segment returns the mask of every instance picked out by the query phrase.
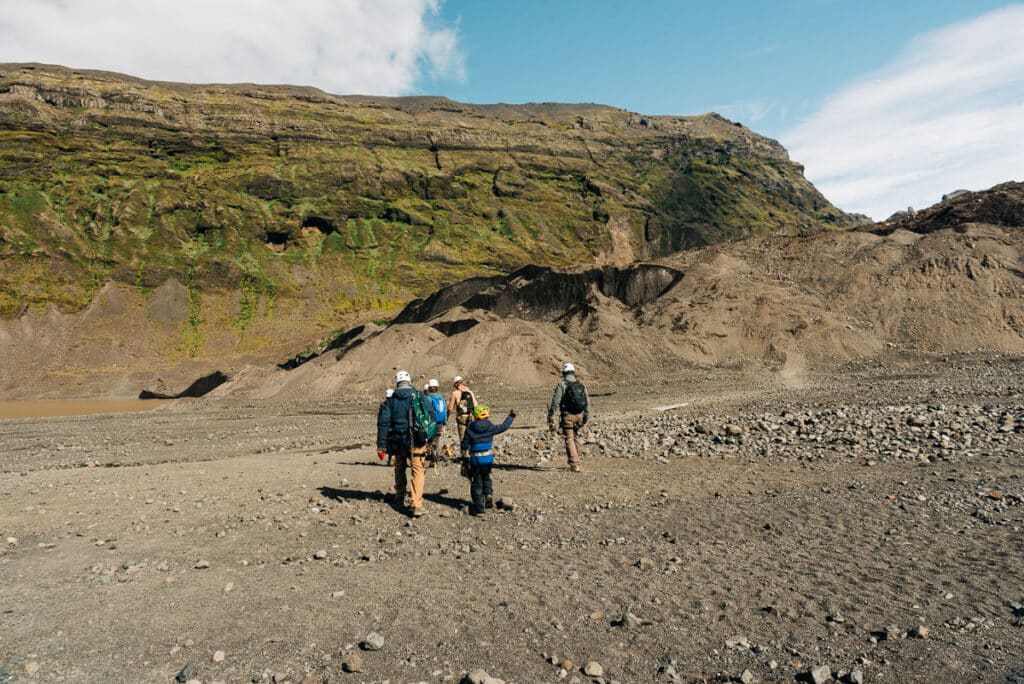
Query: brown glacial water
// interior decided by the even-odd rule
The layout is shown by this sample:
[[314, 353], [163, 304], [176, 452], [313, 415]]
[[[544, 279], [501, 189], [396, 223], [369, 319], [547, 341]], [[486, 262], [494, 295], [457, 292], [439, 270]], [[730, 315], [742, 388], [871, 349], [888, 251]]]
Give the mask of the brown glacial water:
[[149, 400], [128, 399], [124, 400], [47, 400], [25, 401], [0, 401], [0, 420], [39, 417], [48, 417], [137, 412], [152, 410], [168, 402], [164, 400]]

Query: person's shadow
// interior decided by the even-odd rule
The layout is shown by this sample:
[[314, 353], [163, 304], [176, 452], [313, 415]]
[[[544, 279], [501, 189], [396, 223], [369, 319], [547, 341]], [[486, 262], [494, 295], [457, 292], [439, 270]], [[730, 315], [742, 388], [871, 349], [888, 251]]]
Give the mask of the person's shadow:
[[[329, 486], [323, 486], [318, 489], [323, 497], [339, 501], [374, 501], [388, 504], [394, 511], [405, 514], [410, 514], [409, 510], [404, 506], [404, 502], [398, 500], [393, 496], [377, 490], [371, 492], [362, 490], [350, 489], [340, 489]], [[424, 493], [424, 499], [433, 503], [449, 507], [458, 510], [468, 505], [465, 501], [447, 496], [447, 489], [443, 489], [438, 493]]]

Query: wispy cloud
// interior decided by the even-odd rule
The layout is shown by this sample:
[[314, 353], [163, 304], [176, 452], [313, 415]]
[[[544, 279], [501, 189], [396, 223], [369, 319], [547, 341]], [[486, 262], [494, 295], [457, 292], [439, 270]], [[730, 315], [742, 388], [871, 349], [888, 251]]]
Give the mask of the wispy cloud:
[[248, 82], [314, 85], [331, 92], [394, 95], [413, 92], [423, 76], [464, 79], [464, 63], [455, 27], [441, 25], [437, 0], [223, 0], [0, 0], [0, 61], [34, 61], [124, 72], [153, 79], [195, 82]]
[[893, 63], [860, 79], [828, 98], [818, 111], [780, 137], [794, 159], [805, 164], [808, 177], [839, 207], [881, 218], [907, 206], [924, 207], [938, 201], [943, 193], [959, 188], [980, 189], [1024, 175], [1024, 3], [1014, 5], [916, 37]]
[[731, 120], [740, 122], [748, 126], [753, 126], [763, 121], [771, 115], [781, 118], [785, 117], [786, 109], [774, 101], [760, 100], [747, 101], [713, 105], [712, 110]]
[[784, 46], [781, 44], [771, 44], [752, 49], [738, 54], [736, 58], [743, 60], [761, 57], [777, 52]]

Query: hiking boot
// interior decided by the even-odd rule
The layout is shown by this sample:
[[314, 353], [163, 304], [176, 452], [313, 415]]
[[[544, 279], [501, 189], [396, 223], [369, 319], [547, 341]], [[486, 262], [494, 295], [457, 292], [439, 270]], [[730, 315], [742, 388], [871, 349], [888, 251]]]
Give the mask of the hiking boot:
[[414, 518], [418, 518], [424, 516], [424, 512], [423, 508], [414, 508], [412, 511], [412, 517]]
[[484, 508], [477, 507], [472, 505], [469, 510], [469, 514], [472, 516], [479, 516], [484, 514]]
[[489, 509], [494, 508], [494, 502], [492, 497], [487, 497], [485, 503], [485, 508]]
[[581, 472], [580, 471], [580, 466], [577, 464], [573, 464], [569, 466], [569, 467], [570, 472], [577, 473]]

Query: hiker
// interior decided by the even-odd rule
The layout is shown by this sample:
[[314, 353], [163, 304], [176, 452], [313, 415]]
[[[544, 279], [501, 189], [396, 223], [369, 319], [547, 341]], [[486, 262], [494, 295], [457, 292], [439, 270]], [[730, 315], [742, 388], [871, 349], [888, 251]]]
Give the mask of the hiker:
[[[378, 419], [380, 415], [385, 403], [391, 398], [395, 391], [391, 388], [387, 388], [385, 393], [385, 397], [380, 406], [378, 410]], [[392, 455], [390, 452], [386, 452], [386, 465], [391, 468], [392, 462]], [[380, 460], [384, 460], [385, 456], [382, 456], [378, 453]]]
[[[395, 374], [396, 387], [392, 396], [382, 404], [377, 421], [377, 446], [379, 458], [389, 453], [394, 456], [395, 481], [395, 495], [398, 503], [403, 502], [408, 490], [412, 517], [423, 516], [424, 459], [427, 443], [433, 436], [435, 428], [432, 405], [422, 392], [417, 391], [411, 384], [411, 375], [402, 369]], [[411, 482], [407, 481], [406, 466], [411, 468]]]
[[[554, 433], [560, 425], [564, 438], [569, 470], [575, 473], [580, 472], [580, 464], [578, 433], [589, 420], [589, 399], [585, 386], [576, 379], [574, 364], [566, 362], [562, 367], [562, 379], [556, 385], [548, 411], [549, 432]], [[558, 418], [556, 424], [556, 411]]]
[[461, 442], [461, 450], [469, 452], [469, 475], [471, 483], [471, 501], [470, 514], [475, 516], [483, 514], [485, 509], [493, 507], [493, 490], [491, 476], [494, 455], [493, 450], [493, 440], [495, 436], [505, 431], [511, 426], [516, 415], [515, 411], [511, 409], [505, 420], [499, 425], [494, 425], [490, 420], [490, 411], [487, 406], [480, 404], [474, 408], [473, 414], [474, 420], [468, 424]]
[[437, 379], [430, 379], [427, 385], [427, 395], [433, 407], [437, 430], [436, 434], [431, 443], [435, 462], [440, 461], [446, 461], [442, 448], [443, 434], [446, 424], [448, 416], [447, 402], [440, 391], [439, 382]]
[[[467, 426], [473, 419], [473, 411], [477, 403], [475, 395], [469, 388], [462, 376], [457, 375], [453, 380], [454, 389], [448, 401], [448, 414], [455, 414], [456, 418], [459, 440], [461, 445]], [[466, 458], [466, 450], [462, 448], [461, 456]]]

